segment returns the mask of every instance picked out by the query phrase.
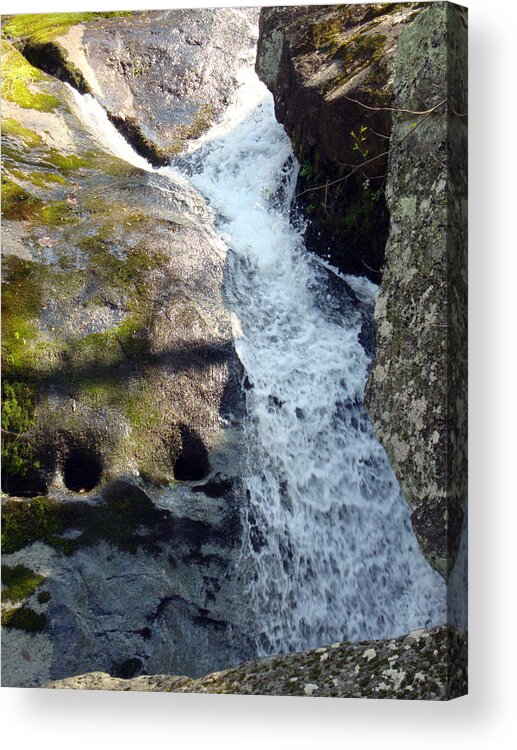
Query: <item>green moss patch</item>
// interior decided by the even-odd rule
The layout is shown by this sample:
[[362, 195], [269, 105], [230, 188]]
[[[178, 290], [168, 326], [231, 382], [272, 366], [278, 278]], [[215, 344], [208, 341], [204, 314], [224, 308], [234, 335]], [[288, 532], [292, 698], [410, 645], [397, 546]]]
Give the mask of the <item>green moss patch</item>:
[[13, 46], [2, 39], [2, 75], [1, 94], [3, 99], [16, 103], [19, 107], [35, 109], [41, 111], [51, 111], [60, 106], [60, 101], [52, 95], [31, 90], [30, 85], [45, 80], [44, 74], [29, 63]]
[[[145, 319], [135, 313], [126, 317], [121, 323], [101, 333], [92, 333], [71, 342], [67, 348], [67, 359], [77, 363], [77, 369], [79, 373], [84, 372], [84, 365], [87, 363], [91, 371], [90, 376], [94, 382], [102, 381], [106, 375], [110, 365], [120, 366], [126, 358], [129, 364], [135, 359], [134, 366], [145, 357], [149, 351], [147, 331], [145, 327]], [[97, 378], [95, 372], [95, 367], [99, 368]], [[74, 375], [73, 365], [71, 371], [72, 379]]]
[[[4, 554], [12, 553], [36, 541], [41, 541], [66, 554], [71, 554], [78, 549], [105, 541], [125, 551], [135, 552], [141, 546], [152, 549], [163, 522], [169, 518], [169, 513], [156, 508], [144, 492], [137, 487], [120, 483], [107, 490], [106, 502], [93, 505], [85, 502], [57, 502], [43, 496], [24, 501], [7, 500], [2, 507], [2, 550]], [[74, 538], [67, 538], [62, 534], [69, 529], [80, 530], [80, 535]]]
[[360, 33], [370, 30], [379, 24], [384, 16], [390, 15], [405, 8], [405, 3], [372, 3], [363, 5], [336, 7], [328, 18], [313, 25], [311, 29], [312, 44], [315, 49], [320, 49], [328, 47], [334, 51], [339, 47], [341, 36], [353, 27], [362, 27]]
[[31, 194], [19, 185], [2, 174], [1, 188], [2, 204], [2, 215], [3, 219], [14, 220], [29, 220], [38, 217], [43, 206], [43, 202], [38, 197]]
[[45, 160], [50, 165], [54, 166], [63, 174], [67, 175], [82, 168], [92, 168], [91, 157], [83, 156], [78, 156], [74, 154], [63, 154], [54, 149], [50, 149], [46, 155]]
[[8, 38], [27, 37], [34, 42], [42, 43], [66, 33], [71, 26], [101, 18], [123, 17], [131, 15], [131, 11], [121, 11], [117, 12], [87, 12], [65, 13], [31, 14], [23, 14], [12, 16], [3, 27], [2, 34]]
[[33, 471], [40, 468], [35, 452], [30, 431], [33, 426], [36, 397], [36, 389], [32, 384], [21, 382], [10, 382], [3, 377], [2, 388], [2, 412], [1, 423], [3, 429], [13, 433], [5, 435], [2, 441], [2, 469], [7, 477], [26, 477]]
[[36, 573], [23, 565], [18, 565], [11, 567], [3, 564], [1, 568], [2, 590], [2, 599], [14, 602], [22, 601], [32, 595], [38, 587], [46, 580], [44, 576]]
[[346, 82], [363, 70], [381, 60], [386, 40], [386, 35], [373, 33], [367, 34], [360, 32], [347, 40], [336, 48], [335, 54], [335, 58], [341, 62], [343, 70], [332, 82], [332, 87], [334, 88]]
[[[76, 222], [78, 218], [72, 205], [65, 201], [50, 202], [46, 204], [37, 196], [31, 193], [3, 174], [2, 179], [2, 215], [3, 219], [19, 221], [32, 221], [51, 226], [67, 223]], [[30, 175], [23, 175], [23, 180], [30, 180]]]
[[9, 610], [2, 611], [1, 623], [3, 627], [12, 628], [34, 633], [42, 631], [46, 625], [47, 619], [46, 615], [42, 613], [38, 613], [27, 607], [24, 606]]
[[13, 136], [22, 139], [29, 148], [34, 148], [41, 145], [43, 141], [42, 137], [34, 131], [21, 125], [18, 121], [13, 118], [3, 118], [1, 123], [2, 135]]
[[[167, 265], [167, 257], [163, 254], [154, 252], [143, 245], [128, 250], [123, 258], [114, 253], [109, 242], [105, 239], [106, 233], [102, 233], [85, 238], [79, 243], [79, 247], [87, 254], [95, 274], [111, 287], [124, 292], [130, 292], [134, 295], [142, 296], [147, 291], [149, 272], [156, 268]], [[135, 226], [148, 218], [143, 216], [128, 216], [125, 225]]]
[[44, 188], [50, 185], [56, 185], [54, 184], [64, 185], [68, 184], [67, 179], [61, 175], [52, 172], [40, 171], [35, 171], [26, 174], [22, 174], [21, 177], [29, 182], [36, 187]]
[[67, 201], [58, 201], [56, 202], [52, 202], [42, 208], [39, 217], [41, 223], [47, 226], [56, 226], [64, 224], [76, 223], [79, 219], [72, 206]]
[[4, 270], [5, 278], [2, 299], [2, 349], [4, 370], [13, 375], [23, 372], [28, 363], [27, 358], [30, 351], [30, 343], [39, 336], [35, 321], [41, 311], [43, 304], [41, 287], [38, 281], [38, 264], [20, 259], [13, 256], [4, 262]]
[[2, 553], [9, 554], [16, 551], [35, 541], [40, 540], [51, 544], [55, 541], [59, 541], [57, 536], [64, 531], [65, 527], [59, 504], [42, 495], [29, 501], [19, 501], [9, 500], [2, 505]]

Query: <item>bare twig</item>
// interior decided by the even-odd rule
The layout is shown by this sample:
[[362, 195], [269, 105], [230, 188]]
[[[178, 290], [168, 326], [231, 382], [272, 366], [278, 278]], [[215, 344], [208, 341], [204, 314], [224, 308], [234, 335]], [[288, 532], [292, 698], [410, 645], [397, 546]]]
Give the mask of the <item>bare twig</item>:
[[369, 270], [374, 273], [380, 273], [380, 271], [379, 269], [375, 269], [370, 266], [362, 259], [363, 265]]
[[405, 114], [420, 115], [427, 115], [434, 111], [447, 102], [447, 98], [441, 101], [433, 107], [429, 109], [421, 111], [392, 107], [375, 107], [367, 105], [360, 101], [351, 97], [344, 95], [343, 98], [360, 106], [370, 111], [387, 111]]
[[393, 144], [389, 149], [363, 162], [352, 169], [347, 175], [325, 184], [305, 189], [305, 190], [295, 195], [295, 198], [299, 198], [305, 194], [321, 189], [326, 188], [344, 181], [350, 178], [355, 173], [369, 164], [385, 156], [388, 156], [392, 150], [406, 140], [410, 135], [414, 133], [419, 126], [440, 106], [447, 102], [444, 100], [438, 105], [427, 111], [420, 121], [400, 139]]
[[30, 434], [26, 432], [22, 433], [17, 433], [7, 429], [3, 428], [1, 428], [1, 432], [2, 436], [8, 437], [19, 438], [23, 437]]

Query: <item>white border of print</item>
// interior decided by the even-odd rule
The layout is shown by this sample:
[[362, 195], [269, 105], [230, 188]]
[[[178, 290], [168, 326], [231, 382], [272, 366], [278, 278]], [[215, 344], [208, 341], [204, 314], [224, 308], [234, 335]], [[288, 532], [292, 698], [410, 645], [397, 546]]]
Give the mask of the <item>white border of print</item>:
[[[509, 0], [469, 0], [470, 20], [470, 458], [470, 695], [448, 704], [437, 703], [221, 696], [53, 691], [3, 688], [0, 695], [2, 713], [1, 730], [6, 746], [49, 748], [131, 748], [182, 747], [239, 750], [290, 748], [322, 750], [337, 747], [395, 750], [434, 750], [466, 747], [470, 750], [513, 747], [517, 640], [515, 636], [516, 611], [515, 556], [517, 520], [515, 482], [516, 371], [509, 361], [516, 337], [514, 288], [517, 274], [515, 183], [517, 175], [514, 113], [511, 109], [515, 102], [515, 20], [517, 3]], [[74, 10], [114, 10], [231, 5], [254, 5], [258, 3], [177, 2], [154, 0], [80, 0]], [[3, 13], [71, 11], [70, 0], [2, 0]]]

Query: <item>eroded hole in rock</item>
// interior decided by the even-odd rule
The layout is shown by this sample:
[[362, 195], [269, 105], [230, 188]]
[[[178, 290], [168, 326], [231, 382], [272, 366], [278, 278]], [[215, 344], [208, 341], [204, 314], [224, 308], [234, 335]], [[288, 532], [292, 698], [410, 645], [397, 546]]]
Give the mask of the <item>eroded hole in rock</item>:
[[191, 481], [204, 479], [209, 474], [210, 468], [208, 458], [208, 452], [201, 438], [195, 430], [184, 425], [180, 427], [182, 448], [180, 452], [177, 456], [174, 465], [174, 478], [181, 481]]
[[30, 470], [23, 475], [18, 475], [10, 474], [8, 471], [2, 470], [2, 476], [1, 483], [2, 491], [9, 495], [25, 497], [34, 497], [47, 494], [49, 483], [48, 475], [45, 471], [35, 470]]
[[102, 473], [102, 463], [100, 459], [91, 449], [85, 448], [73, 448], [69, 452], [64, 464], [63, 471], [63, 475], [65, 486], [70, 490], [76, 492], [91, 491], [98, 483]]
[[113, 665], [111, 672], [112, 676], [124, 679], [129, 679], [139, 675], [142, 671], [143, 663], [141, 659], [134, 657]]

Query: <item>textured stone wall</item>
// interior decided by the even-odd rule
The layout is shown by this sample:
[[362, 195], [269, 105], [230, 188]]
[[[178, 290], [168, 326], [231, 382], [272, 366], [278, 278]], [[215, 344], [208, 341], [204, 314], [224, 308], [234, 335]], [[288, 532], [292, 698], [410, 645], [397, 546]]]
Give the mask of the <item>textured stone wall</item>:
[[367, 403], [377, 436], [386, 449], [412, 511], [412, 524], [426, 558], [445, 578], [451, 570], [458, 549], [466, 490], [466, 192], [466, 12], [448, 3], [436, 3], [419, 15], [399, 37], [395, 83], [393, 122], [386, 193], [391, 219], [382, 287], [375, 306], [377, 352], [367, 388]]
[[[278, 695], [328, 697], [356, 697], [433, 700], [447, 700], [465, 694], [467, 686], [466, 662], [467, 642], [465, 634], [439, 627], [431, 630], [422, 629], [398, 638], [356, 643], [339, 643], [300, 653], [277, 656], [243, 664], [236, 668], [212, 674], [197, 680], [179, 676], [153, 675], [127, 680], [119, 679], [97, 672], [50, 683], [47, 687], [70, 689], [125, 690], [206, 693], [231, 693], [253, 695]], [[453, 656], [454, 668], [449, 668], [448, 659]]]
[[[387, 165], [387, 149], [391, 128], [391, 113], [388, 108], [393, 92], [395, 60], [398, 37], [425, 4], [413, 3], [367, 3], [353, 5], [264, 8], [261, 12], [256, 71], [274, 95], [276, 118], [283, 124], [292, 141], [294, 151], [302, 166], [297, 188], [299, 206], [310, 219], [306, 234], [306, 244], [312, 250], [327, 257], [344, 271], [367, 276], [376, 282], [380, 282], [389, 223], [383, 189]], [[353, 134], [362, 139], [359, 144]]]

